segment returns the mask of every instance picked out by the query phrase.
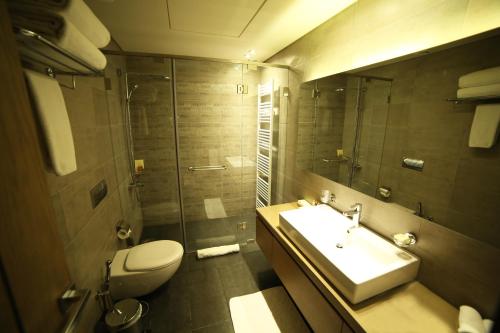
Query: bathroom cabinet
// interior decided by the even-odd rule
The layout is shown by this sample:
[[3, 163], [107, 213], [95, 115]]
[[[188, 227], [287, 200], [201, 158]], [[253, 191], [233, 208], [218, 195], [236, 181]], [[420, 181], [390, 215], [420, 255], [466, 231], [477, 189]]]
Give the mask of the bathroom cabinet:
[[266, 256], [288, 292], [314, 332], [326, 332], [337, 333], [352, 332], [340, 316], [322, 295], [321, 293], [304, 273], [299, 266], [290, 256], [283, 247], [267, 228], [262, 220], [257, 217], [256, 230], [256, 239], [261, 249]]
[[258, 244], [306, 321], [315, 332], [345, 333], [372, 332], [406, 332], [410, 326], [413, 332], [456, 332], [456, 325], [458, 317], [458, 310], [417, 281], [400, 286], [355, 305], [346, 300], [338, 291], [293, 243], [279, 230], [279, 212], [297, 208], [295, 202], [267, 207], [257, 209], [256, 238]]

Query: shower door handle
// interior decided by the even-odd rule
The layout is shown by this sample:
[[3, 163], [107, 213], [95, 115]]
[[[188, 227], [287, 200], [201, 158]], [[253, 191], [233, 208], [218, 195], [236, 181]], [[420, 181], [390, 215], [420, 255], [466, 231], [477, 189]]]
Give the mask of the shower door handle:
[[224, 165], [215, 165], [213, 166], [192, 166], [188, 167], [188, 170], [191, 171], [202, 171], [219, 170], [226, 170], [228, 166]]

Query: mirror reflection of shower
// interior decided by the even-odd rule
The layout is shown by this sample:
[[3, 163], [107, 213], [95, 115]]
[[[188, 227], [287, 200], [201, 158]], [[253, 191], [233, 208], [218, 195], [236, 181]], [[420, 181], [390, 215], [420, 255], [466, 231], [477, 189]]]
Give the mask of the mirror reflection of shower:
[[[130, 81], [130, 77], [134, 77], [140, 81], [145, 79], [170, 81], [170, 77], [165, 75], [159, 74], [125, 72], [126, 96], [125, 124], [128, 150], [127, 154], [129, 161], [130, 182], [129, 187], [135, 189], [137, 199], [140, 201], [140, 198], [138, 188], [145, 186], [138, 180], [142, 172], [136, 171], [134, 149], [134, 139], [132, 125], [132, 115], [131, 104], [134, 93], [141, 87], [138, 83]], [[149, 127], [147, 124], [147, 116], [145, 107], [139, 108], [140, 116], [145, 125], [146, 130], [146, 134], [149, 134]], [[155, 98], [151, 98], [151, 102], [155, 102]], [[159, 93], [158, 92], [157, 88], [154, 93], [155, 94]]]

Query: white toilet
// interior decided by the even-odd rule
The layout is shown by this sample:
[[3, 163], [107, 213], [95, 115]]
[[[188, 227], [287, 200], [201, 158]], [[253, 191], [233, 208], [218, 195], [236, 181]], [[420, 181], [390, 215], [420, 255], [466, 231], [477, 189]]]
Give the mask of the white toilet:
[[138, 297], [150, 293], [169, 280], [179, 267], [184, 253], [182, 245], [177, 242], [169, 240], [160, 240], [146, 243], [127, 249], [117, 251], [111, 264], [110, 285], [110, 291], [112, 296], [115, 300]]

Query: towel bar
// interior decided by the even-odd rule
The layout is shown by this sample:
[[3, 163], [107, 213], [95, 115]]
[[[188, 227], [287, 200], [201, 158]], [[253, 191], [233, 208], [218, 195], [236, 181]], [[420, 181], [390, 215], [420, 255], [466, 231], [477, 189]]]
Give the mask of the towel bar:
[[191, 171], [202, 171], [219, 170], [226, 170], [228, 166], [224, 165], [215, 165], [213, 166], [192, 166], [188, 167], [188, 170]]
[[[95, 68], [75, 55], [59, 47], [41, 35], [30, 30], [20, 27], [15, 27], [16, 35], [20, 48], [21, 57], [28, 62], [42, 64], [52, 69], [55, 74], [62, 74], [88, 76], [102, 76], [103, 72]], [[56, 52], [51, 54], [58, 54], [63, 57], [57, 59], [49, 53]]]

